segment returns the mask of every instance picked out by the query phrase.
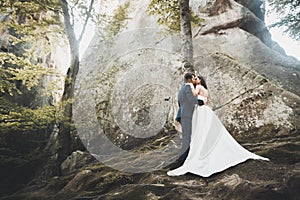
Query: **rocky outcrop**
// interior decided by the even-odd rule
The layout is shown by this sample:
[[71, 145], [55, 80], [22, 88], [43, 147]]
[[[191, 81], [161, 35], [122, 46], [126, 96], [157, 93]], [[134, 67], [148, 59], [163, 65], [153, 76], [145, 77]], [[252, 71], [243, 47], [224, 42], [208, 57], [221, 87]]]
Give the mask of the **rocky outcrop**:
[[[158, 133], [172, 124], [177, 106], [177, 93], [182, 79], [180, 62], [181, 58], [179, 54], [180, 44], [178, 35], [168, 35], [164, 33], [162, 28], [155, 24], [155, 17], [147, 17], [145, 2], [135, 1], [130, 5], [134, 12], [129, 14], [137, 17], [129, 21], [126, 29], [110, 41], [95, 39], [84, 60], [77, 84], [77, 102], [75, 112], [75, 119], [82, 125], [87, 123], [87, 115], [90, 123], [99, 120], [101, 125], [100, 129], [114, 144], [125, 149], [142, 143], [141, 139], [133, 138], [147, 138]], [[192, 1], [193, 8], [198, 15], [206, 21], [199, 27], [194, 27], [194, 53], [195, 67], [198, 72], [206, 77], [210, 92], [210, 105], [217, 113], [231, 133], [241, 139], [248, 140], [248, 136], [261, 138], [262, 134], [266, 132], [274, 137], [278, 134], [288, 134], [299, 129], [299, 91], [300, 62], [273, 50], [259, 37], [251, 32], [263, 28], [267, 31], [263, 21], [252, 12], [253, 8], [249, 9], [234, 1], [227, 1], [226, 8], [221, 11], [210, 15], [206, 11], [200, 12], [195, 9], [202, 7], [204, 2]], [[82, 129], [87, 146], [95, 141], [95, 137], [90, 130]], [[249, 17], [257, 20], [250, 30], [243, 28]], [[213, 10], [213, 6], [223, 5], [218, 1], [213, 1], [208, 9]], [[95, 99], [94, 103], [90, 103], [90, 99]], [[157, 28], [147, 27], [148, 24]], [[86, 132], [90, 133], [87, 137]]]

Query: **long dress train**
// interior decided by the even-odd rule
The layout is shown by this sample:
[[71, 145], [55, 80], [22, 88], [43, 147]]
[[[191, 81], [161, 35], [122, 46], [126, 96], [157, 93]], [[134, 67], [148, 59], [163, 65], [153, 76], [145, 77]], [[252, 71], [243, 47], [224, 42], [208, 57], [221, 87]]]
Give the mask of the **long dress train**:
[[213, 174], [219, 172], [243, 162], [249, 159], [259, 159], [268, 161], [270, 159], [262, 157], [250, 152], [241, 146], [229, 133], [209, 106], [204, 105], [202, 106], [195, 106], [192, 122], [192, 133], [191, 137], [190, 150], [186, 159], [183, 165], [166, 173], [170, 176], [177, 176], [185, 174], [189, 172], [204, 177], [208, 177]]

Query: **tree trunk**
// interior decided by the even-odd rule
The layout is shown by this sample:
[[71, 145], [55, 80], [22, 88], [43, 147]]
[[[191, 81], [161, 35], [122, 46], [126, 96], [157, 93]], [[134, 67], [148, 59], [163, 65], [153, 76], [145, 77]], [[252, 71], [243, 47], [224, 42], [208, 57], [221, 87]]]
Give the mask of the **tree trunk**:
[[61, 174], [61, 169], [60, 167], [63, 161], [70, 155], [72, 142], [71, 137], [71, 132], [73, 131], [72, 124], [72, 104], [74, 88], [75, 81], [79, 70], [79, 42], [76, 38], [74, 28], [71, 23], [71, 20], [68, 8], [68, 4], [66, 0], [60, 0], [61, 4], [64, 18], [64, 22], [66, 33], [68, 40], [70, 48], [70, 52], [71, 56], [70, 63], [65, 80], [63, 93], [62, 98], [62, 104], [61, 109], [63, 117], [58, 123], [58, 131], [56, 132], [57, 136], [52, 136], [50, 143], [50, 147], [48, 147], [52, 155], [51, 163], [47, 167], [47, 172], [46, 176], [50, 176], [49, 177]]
[[180, 3], [180, 19], [181, 29], [182, 45], [181, 50], [183, 57], [183, 65], [186, 71], [194, 72], [193, 61], [193, 46], [192, 39], [191, 20], [191, 16], [189, 6], [189, 0], [181, 0]]

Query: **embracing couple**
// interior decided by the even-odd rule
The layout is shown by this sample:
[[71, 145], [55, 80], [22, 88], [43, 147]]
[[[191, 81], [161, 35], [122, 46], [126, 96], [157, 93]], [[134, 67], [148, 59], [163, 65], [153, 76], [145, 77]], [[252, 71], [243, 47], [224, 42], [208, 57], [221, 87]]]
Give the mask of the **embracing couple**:
[[203, 177], [207, 177], [213, 174], [224, 170], [228, 168], [250, 159], [255, 159], [270, 160], [267, 158], [262, 157], [250, 152], [241, 146], [229, 133], [215, 114], [207, 104], [209, 94], [205, 80], [201, 75], [197, 77], [191, 73], [186, 73], [184, 76], [184, 83], [181, 88], [178, 95], [179, 109], [180, 116], [175, 119], [180, 122], [182, 129], [182, 145], [180, 155], [177, 161], [182, 165], [179, 167], [168, 172], [168, 176], [177, 176], [185, 174], [189, 172]]

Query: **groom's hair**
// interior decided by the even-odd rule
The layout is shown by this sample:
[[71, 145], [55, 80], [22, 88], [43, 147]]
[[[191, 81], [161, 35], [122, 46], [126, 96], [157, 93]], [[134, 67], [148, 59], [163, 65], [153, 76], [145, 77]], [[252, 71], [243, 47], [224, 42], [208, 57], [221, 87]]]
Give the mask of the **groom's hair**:
[[194, 74], [192, 73], [187, 72], [184, 76], [184, 82], [187, 82], [188, 80], [193, 78]]

